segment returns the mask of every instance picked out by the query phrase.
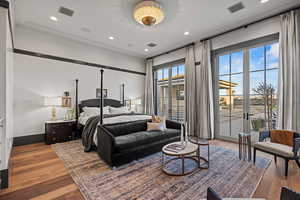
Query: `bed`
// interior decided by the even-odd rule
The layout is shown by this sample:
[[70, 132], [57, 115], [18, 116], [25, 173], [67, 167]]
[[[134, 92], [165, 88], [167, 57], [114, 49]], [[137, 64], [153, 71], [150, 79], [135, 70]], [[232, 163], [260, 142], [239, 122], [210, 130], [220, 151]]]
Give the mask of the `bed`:
[[[82, 142], [84, 147], [85, 152], [92, 151], [98, 145], [97, 138], [97, 127], [100, 123], [101, 119], [100, 109], [100, 105], [101, 99], [89, 99], [81, 101], [78, 105], [79, 114], [78, 117], [78, 127], [81, 133]], [[113, 99], [102, 99], [103, 105], [103, 120], [101, 124], [116, 124], [130, 122], [146, 120], [147, 121], [151, 119], [151, 116], [143, 114], [137, 113], [132, 112], [126, 109], [121, 102], [121, 101]], [[106, 111], [111, 109], [111, 112]]]

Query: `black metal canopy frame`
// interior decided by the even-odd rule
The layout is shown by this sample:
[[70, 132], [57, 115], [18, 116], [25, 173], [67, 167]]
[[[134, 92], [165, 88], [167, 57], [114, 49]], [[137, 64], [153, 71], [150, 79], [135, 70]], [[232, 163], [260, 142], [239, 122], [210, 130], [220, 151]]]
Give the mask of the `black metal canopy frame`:
[[[95, 99], [93, 99], [85, 100], [85, 105], [90, 106], [91, 106], [91, 103], [94, 106], [99, 106], [100, 112], [100, 124], [103, 124], [103, 108], [105, 105], [103, 97], [103, 89], [104, 71], [102, 68], [100, 71], [100, 97], [99, 101]], [[125, 104], [125, 84], [122, 84], [121, 87], [121, 101], [123, 102], [121, 102], [117, 100], [110, 99], [106, 99], [106, 106], [107, 104], [118, 107], [126, 105]], [[81, 109], [79, 109], [78, 92], [78, 88], [79, 80], [77, 79], [74, 81], [76, 82], [75, 101], [76, 106], [75, 109], [76, 121], [78, 124], [79, 115], [79, 111], [80, 113]], [[100, 103], [98, 105], [97, 101], [98, 102]], [[97, 102], [95, 102], [96, 100]]]

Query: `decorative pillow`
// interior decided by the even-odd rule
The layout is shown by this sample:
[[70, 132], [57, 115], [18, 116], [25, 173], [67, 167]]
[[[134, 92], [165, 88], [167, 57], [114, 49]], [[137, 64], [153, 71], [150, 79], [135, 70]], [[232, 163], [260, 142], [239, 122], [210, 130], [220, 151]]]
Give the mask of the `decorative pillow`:
[[163, 123], [157, 123], [147, 122], [147, 131], [164, 131], [165, 130], [164, 127]]
[[164, 130], [168, 129], [166, 127], [166, 118], [164, 117], [157, 116], [153, 115], [152, 118], [152, 122], [155, 123], [163, 123], [164, 129]]
[[287, 145], [293, 147], [294, 143], [294, 133], [293, 131], [283, 130], [271, 130], [270, 133], [271, 142], [273, 143], [277, 143]]
[[161, 121], [160, 117], [158, 116], [153, 115], [152, 118], [152, 122], [155, 123], [160, 123]]
[[118, 114], [131, 113], [131, 111], [129, 111], [127, 107], [118, 107], [120, 108], [114, 107], [110, 107], [110, 114]]
[[[100, 115], [100, 108], [98, 107], [83, 107], [83, 116], [93, 116]], [[110, 114], [109, 111], [109, 106], [105, 106], [107, 107], [103, 107], [103, 114]]]

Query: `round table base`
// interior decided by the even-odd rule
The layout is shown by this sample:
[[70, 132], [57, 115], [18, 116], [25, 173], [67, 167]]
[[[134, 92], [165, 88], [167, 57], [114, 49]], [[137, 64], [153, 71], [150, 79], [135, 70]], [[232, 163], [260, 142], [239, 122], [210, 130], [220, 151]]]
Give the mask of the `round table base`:
[[[198, 165], [198, 161], [195, 157], [191, 156], [185, 156], [183, 157], [176, 157], [168, 160], [164, 163], [163, 163], [162, 167], [162, 171], [166, 174], [172, 176], [184, 176], [192, 173], [196, 171], [198, 168], [197, 166], [200, 166]], [[181, 169], [181, 173], [175, 173], [171, 172], [166, 169], [167, 164], [168, 164], [173, 161], [175, 161], [176, 160], [182, 160]], [[194, 168], [188, 171], [185, 171], [185, 159], [193, 160], [196, 164], [196, 166]]]
[[[199, 156], [199, 168], [202, 169], [209, 169], [209, 161], [205, 158], [201, 156]], [[201, 164], [201, 160], [205, 162]]]

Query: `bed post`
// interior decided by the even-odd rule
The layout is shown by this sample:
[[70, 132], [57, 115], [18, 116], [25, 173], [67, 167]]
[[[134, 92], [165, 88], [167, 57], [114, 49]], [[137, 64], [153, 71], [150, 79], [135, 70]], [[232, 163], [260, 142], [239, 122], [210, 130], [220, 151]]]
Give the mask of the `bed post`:
[[104, 70], [102, 69], [99, 71], [101, 72], [101, 76], [100, 79], [101, 77], [100, 86], [100, 124], [103, 124], [103, 74]]
[[124, 107], [125, 105], [125, 98], [124, 93], [125, 89], [124, 91], [125, 84], [124, 83], [120, 86], [122, 86], [122, 103]]
[[78, 111], [78, 79], [74, 80], [76, 81], [75, 96], [75, 111], [76, 123], [78, 123], [79, 114]]

